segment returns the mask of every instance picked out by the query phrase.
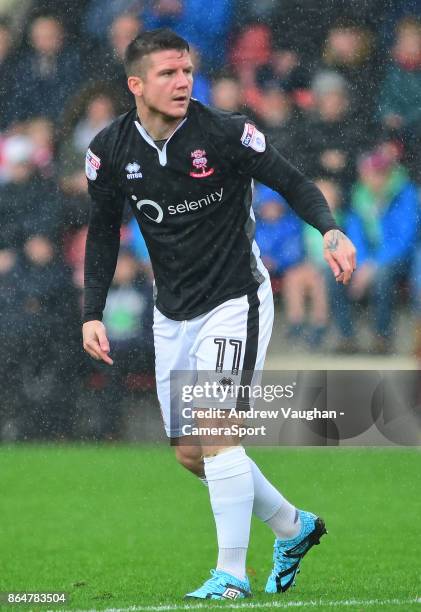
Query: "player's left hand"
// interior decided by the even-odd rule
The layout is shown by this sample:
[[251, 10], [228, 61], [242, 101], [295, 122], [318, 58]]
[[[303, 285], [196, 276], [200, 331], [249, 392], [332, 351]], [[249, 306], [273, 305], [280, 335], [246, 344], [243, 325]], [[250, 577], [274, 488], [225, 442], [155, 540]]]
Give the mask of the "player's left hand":
[[356, 250], [353, 244], [344, 233], [337, 229], [332, 229], [325, 233], [323, 237], [324, 247], [324, 257], [331, 269], [337, 281], [347, 285], [350, 280], [353, 272], [356, 268]]

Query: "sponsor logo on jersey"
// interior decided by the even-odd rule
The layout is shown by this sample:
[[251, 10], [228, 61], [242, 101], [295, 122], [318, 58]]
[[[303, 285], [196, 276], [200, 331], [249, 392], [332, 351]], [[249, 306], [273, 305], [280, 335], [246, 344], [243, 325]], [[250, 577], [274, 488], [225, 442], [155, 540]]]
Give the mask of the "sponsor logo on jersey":
[[133, 179], [142, 178], [143, 176], [142, 172], [139, 172], [140, 168], [140, 165], [136, 162], [135, 161], [126, 165], [125, 169], [127, 173], [127, 178], [129, 179]]
[[190, 176], [196, 178], [204, 178], [213, 174], [214, 172], [214, 168], [207, 168], [208, 162], [206, 155], [206, 151], [201, 149], [197, 149], [191, 153], [193, 169], [190, 173]]
[[97, 172], [101, 165], [101, 161], [99, 157], [94, 154], [89, 148], [86, 155], [85, 164], [85, 168], [86, 174], [89, 179], [93, 181], [97, 178]]
[[[199, 210], [215, 203], [221, 203], [223, 196], [223, 186], [221, 189], [211, 193], [197, 200], [188, 201], [186, 198], [184, 201], [174, 205], [169, 205], [167, 208], [169, 215], [181, 215], [190, 212]], [[139, 212], [144, 206], [143, 213], [148, 219], [157, 223], [161, 223], [164, 216], [163, 208], [155, 201], [148, 199], [142, 199], [135, 204]], [[135, 195], [131, 195], [132, 198], [135, 202], [137, 199]]]
[[140, 211], [142, 207], [146, 206], [150, 209], [143, 210], [143, 214], [149, 219], [157, 223], [161, 223], [163, 216], [163, 211], [160, 205], [154, 201], [147, 199], [143, 199], [136, 203], [136, 208]]
[[264, 134], [257, 129], [253, 124], [246, 122], [244, 126], [243, 133], [241, 139], [242, 144], [246, 147], [250, 147], [257, 152], [261, 153], [265, 151], [266, 147], [266, 143]]
[[199, 210], [215, 203], [220, 203], [222, 199], [223, 195], [223, 187], [221, 187], [220, 191], [216, 190], [216, 191], [207, 195], [202, 198], [195, 200], [189, 201], [186, 199], [182, 202], [175, 205], [168, 206], [168, 211], [170, 215], [183, 214], [193, 211]]

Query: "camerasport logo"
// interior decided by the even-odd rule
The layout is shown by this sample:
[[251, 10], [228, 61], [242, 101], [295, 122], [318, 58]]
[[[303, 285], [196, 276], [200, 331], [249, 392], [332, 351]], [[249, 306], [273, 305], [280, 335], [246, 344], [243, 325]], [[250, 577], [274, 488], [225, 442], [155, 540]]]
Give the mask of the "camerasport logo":
[[208, 162], [205, 150], [197, 149], [191, 153], [193, 169], [190, 173], [190, 176], [196, 178], [204, 178], [209, 176], [214, 173], [214, 168], [207, 168]]

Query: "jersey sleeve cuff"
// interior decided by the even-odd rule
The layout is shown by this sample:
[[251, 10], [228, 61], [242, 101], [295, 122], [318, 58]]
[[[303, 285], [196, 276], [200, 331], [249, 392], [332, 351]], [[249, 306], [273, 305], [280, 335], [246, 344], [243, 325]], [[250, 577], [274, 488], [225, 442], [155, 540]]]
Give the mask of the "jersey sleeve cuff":
[[332, 230], [338, 230], [345, 234], [344, 230], [339, 226], [335, 224], [334, 225], [330, 224], [331, 225], [327, 225], [321, 228], [319, 228], [319, 230], [323, 236], [329, 231]]
[[103, 316], [102, 313], [98, 312], [97, 313], [93, 313], [84, 315], [82, 321], [84, 323], [91, 321], [96, 321], [94, 320], [102, 321]]

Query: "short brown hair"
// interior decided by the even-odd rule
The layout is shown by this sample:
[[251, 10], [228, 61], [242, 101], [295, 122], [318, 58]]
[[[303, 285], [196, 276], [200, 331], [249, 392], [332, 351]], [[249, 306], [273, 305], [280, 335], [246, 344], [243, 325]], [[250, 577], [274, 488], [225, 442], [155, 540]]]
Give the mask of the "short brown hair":
[[143, 32], [136, 37], [128, 46], [125, 52], [124, 61], [124, 65], [127, 76], [133, 75], [141, 59], [145, 56], [157, 51], [168, 50], [190, 51], [188, 42], [171, 30], [167, 28], [160, 28], [158, 29]]

